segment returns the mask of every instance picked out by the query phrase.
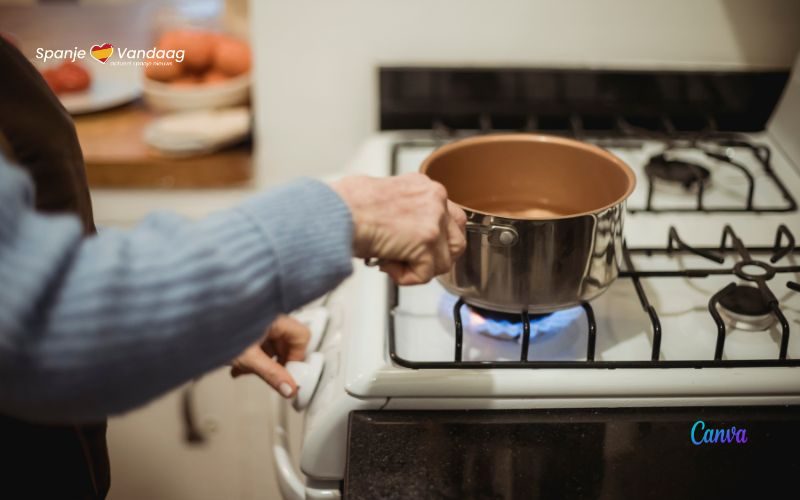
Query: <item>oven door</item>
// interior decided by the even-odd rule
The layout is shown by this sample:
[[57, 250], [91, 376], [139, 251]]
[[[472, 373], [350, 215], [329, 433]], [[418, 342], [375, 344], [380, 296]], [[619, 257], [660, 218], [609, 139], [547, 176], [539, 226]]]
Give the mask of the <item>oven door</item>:
[[568, 498], [611, 499], [742, 498], [779, 498], [796, 489], [800, 466], [800, 406], [761, 407], [643, 408], [487, 411], [371, 411], [351, 413], [344, 496], [349, 500], [402, 498], [431, 499], [560, 499]]

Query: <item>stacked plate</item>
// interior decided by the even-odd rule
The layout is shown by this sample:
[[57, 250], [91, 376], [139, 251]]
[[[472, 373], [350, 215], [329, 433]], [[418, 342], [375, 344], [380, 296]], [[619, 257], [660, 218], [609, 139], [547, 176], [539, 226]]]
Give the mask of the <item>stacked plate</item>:
[[147, 144], [165, 154], [179, 156], [188, 156], [209, 153], [245, 140], [251, 134], [252, 122], [249, 107], [242, 106], [233, 108], [213, 109], [183, 112], [166, 115], [155, 120], [147, 126], [144, 132], [144, 139]]

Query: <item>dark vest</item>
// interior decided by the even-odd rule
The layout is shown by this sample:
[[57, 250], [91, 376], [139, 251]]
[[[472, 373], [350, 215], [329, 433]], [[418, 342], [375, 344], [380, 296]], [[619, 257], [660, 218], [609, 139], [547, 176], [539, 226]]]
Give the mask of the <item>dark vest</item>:
[[[0, 151], [30, 174], [35, 184], [37, 210], [52, 213], [73, 212], [80, 217], [86, 234], [94, 233], [91, 204], [84, 169], [82, 156], [72, 120], [36, 70], [19, 51], [0, 36]], [[0, 499], [101, 499], [106, 497], [110, 482], [105, 422], [89, 425], [44, 425], [24, 421], [0, 414]]]

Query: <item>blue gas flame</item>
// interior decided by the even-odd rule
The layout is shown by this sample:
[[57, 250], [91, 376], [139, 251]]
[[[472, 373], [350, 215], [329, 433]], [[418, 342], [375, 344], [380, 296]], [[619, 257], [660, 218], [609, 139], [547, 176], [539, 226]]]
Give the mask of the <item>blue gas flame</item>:
[[[466, 305], [461, 308], [462, 325], [465, 332], [480, 333], [499, 338], [514, 339], [521, 338], [523, 331], [522, 318], [516, 321], [500, 318], [486, 318]], [[530, 317], [530, 323], [531, 339], [541, 339], [558, 334], [566, 329], [572, 324], [583, 319], [583, 307], [578, 306], [561, 310], [544, 315], [538, 315]], [[452, 321], [453, 308], [458, 298], [446, 292], [440, 299], [439, 308], [442, 316]]]

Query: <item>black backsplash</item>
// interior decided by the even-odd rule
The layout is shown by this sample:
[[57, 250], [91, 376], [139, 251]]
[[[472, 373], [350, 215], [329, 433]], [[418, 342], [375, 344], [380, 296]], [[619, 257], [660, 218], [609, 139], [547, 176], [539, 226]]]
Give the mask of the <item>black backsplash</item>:
[[789, 71], [722, 72], [718, 71], [640, 71], [521, 68], [458, 68], [384, 67], [379, 69], [380, 91], [380, 130], [448, 128], [455, 129], [570, 131], [580, 130], [589, 133], [610, 133], [624, 131], [626, 127], [662, 132], [703, 131], [762, 131], [777, 102], [789, 77]]

